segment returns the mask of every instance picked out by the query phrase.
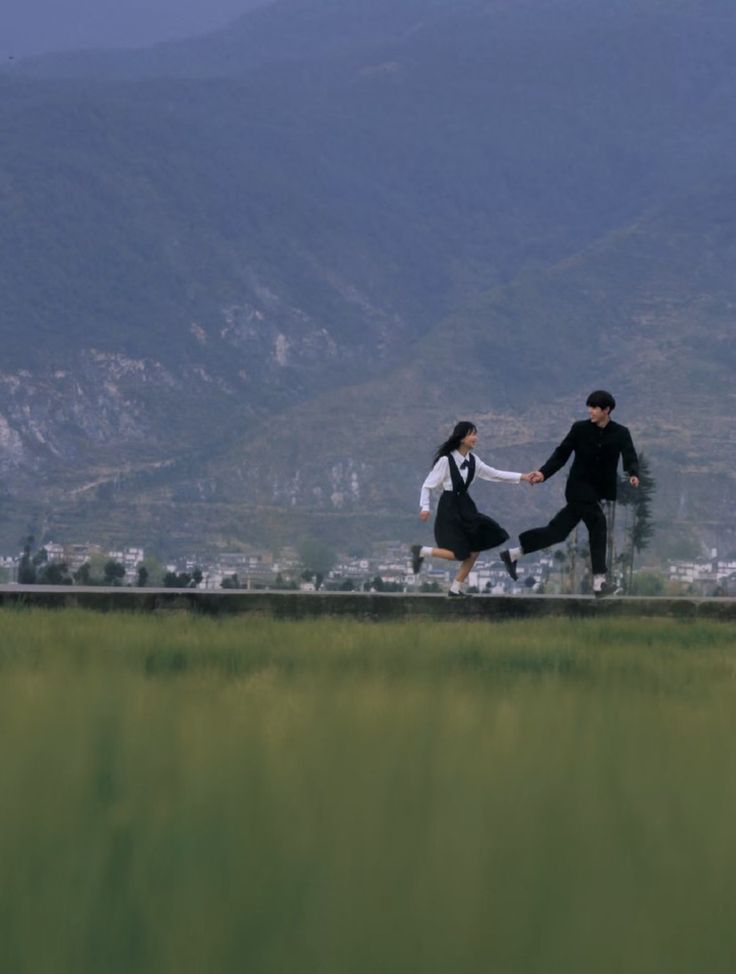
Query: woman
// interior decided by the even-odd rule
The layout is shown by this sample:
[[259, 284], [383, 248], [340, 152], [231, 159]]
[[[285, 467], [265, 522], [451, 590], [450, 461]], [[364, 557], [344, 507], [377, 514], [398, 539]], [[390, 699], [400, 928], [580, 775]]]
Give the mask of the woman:
[[478, 438], [476, 425], [464, 420], [456, 425], [451, 435], [437, 450], [432, 469], [422, 485], [420, 503], [420, 520], [427, 521], [430, 515], [430, 491], [442, 487], [434, 528], [437, 547], [415, 545], [411, 547], [413, 572], [418, 572], [425, 557], [433, 557], [462, 562], [448, 593], [450, 597], [464, 597], [468, 594], [461, 588], [481, 552], [496, 547], [510, 536], [495, 520], [479, 512], [467, 491], [475, 477], [490, 481], [516, 483], [529, 482], [532, 475], [498, 470], [487, 465], [472, 454]]

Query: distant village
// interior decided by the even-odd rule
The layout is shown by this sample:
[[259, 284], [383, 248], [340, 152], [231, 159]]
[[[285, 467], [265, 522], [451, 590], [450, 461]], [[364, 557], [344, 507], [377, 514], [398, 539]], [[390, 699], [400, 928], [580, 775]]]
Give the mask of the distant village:
[[[222, 553], [209, 557], [194, 555], [163, 563], [139, 546], [110, 550], [92, 543], [66, 545], [48, 541], [35, 550], [0, 556], [0, 584], [68, 584], [217, 589], [386, 592], [446, 592], [454, 574], [454, 563], [426, 559], [419, 575], [412, 574], [408, 544], [392, 541], [374, 544], [368, 557], [334, 556], [320, 569], [295, 548], [283, 548], [277, 554], [261, 551]], [[482, 594], [552, 594], [588, 591], [590, 581], [585, 548], [576, 551], [568, 544], [522, 561], [517, 582], [511, 580], [494, 551], [481, 556], [468, 579], [468, 592]], [[656, 595], [736, 596], [736, 560], [721, 559], [714, 548], [709, 557], [696, 560], [673, 560], [662, 566], [643, 566], [634, 573], [631, 594]]]

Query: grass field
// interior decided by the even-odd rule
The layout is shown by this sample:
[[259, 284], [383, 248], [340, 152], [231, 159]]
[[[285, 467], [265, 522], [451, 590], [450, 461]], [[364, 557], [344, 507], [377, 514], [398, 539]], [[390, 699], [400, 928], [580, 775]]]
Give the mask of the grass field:
[[0, 966], [1, 974], [230, 974], [379, 974], [383, 972], [621, 974], [732, 973], [736, 956], [736, 636], [726, 624], [611, 621], [376, 625], [335, 621], [280, 623], [249, 618], [218, 621], [186, 615], [151, 617], [76, 612], [4, 611], [0, 616]]

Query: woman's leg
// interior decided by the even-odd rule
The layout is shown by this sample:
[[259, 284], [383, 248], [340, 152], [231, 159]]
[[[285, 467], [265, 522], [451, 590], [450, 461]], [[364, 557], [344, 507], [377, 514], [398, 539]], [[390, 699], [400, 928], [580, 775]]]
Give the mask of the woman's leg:
[[479, 552], [471, 552], [470, 556], [461, 563], [455, 580], [460, 583], [465, 581], [479, 556]]
[[446, 560], [457, 561], [457, 557], [453, 551], [443, 548], [431, 548], [427, 546], [411, 545], [412, 569], [416, 575], [420, 570], [425, 557], [441, 558]]
[[438, 548], [431, 548], [431, 557], [441, 558], [446, 560], [457, 561], [457, 557], [454, 552], [448, 549]]

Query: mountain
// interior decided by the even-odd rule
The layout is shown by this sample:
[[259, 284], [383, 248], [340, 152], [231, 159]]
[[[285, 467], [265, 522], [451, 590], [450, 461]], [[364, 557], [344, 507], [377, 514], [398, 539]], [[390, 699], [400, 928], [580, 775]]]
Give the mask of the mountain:
[[[621, 0], [603, 7], [570, 0], [424, 0], [276, 0], [208, 38], [143, 51], [101, 55], [99, 71], [87, 54], [33, 61], [0, 79], [0, 334], [4, 352], [0, 383], [0, 491], [4, 492], [4, 544], [17, 540], [19, 521], [45, 518], [59, 532], [161, 531], [163, 539], [232, 540], [242, 528], [242, 497], [254, 506], [249, 525], [291, 521], [374, 518], [392, 532], [424, 454], [393, 432], [404, 414], [384, 410], [406, 388], [411, 441], [433, 440], [461, 404], [517, 429], [531, 389], [544, 404], [571, 402], [604, 354], [567, 315], [586, 307], [565, 269], [623, 240], [605, 290], [611, 305], [628, 306], [630, 275], [621, 272], [643, 213], [682, 199], [641, 223], [696, 219], [691, 187], [726, 179], [734, 147], [735, 11], [717, 0]], [[374, 476], [400, 443], [413, 468]], [[337, 421], [354, 452], [349, 465], [338, 443], [324, 450]], [[730, 273], [709, 251], [713, 281]], [[687, 371], [680, 392], [687, 397], [700, 380]], [[455, 340], [467, 348], [467, 361], [456, 365]], [[497, 324], [488, 333], [477, 326], [489, 313]], [[509, 300], [509, 318], [492, 303]], [[610, 374], [626, 390], [623, 368]], [[557, 362], [545, 340], [552, 328]], [[551, 414], [552, 436], [562, 412]]]
[[124, 4], [111, 0], [69, 0], [62, 4], [38, 0], [31, 4], [18, 0], [5, 0], [3, 7], [3, 29], [0, 35], [0, 57], [3, 61], [51, 51], [55, 52], [100, 47], [137, 47], [153, 44], [165, 39], [190, 37], [222, 26], [246, 10], [269, 0], [213, 0], [206, 6], [174, 2], [170, 0], [129, 0]]
[[[548, 82], [574, 77], [592, 95], [598, 82], [616, 80], [622, 93], [645, 77], [675, 83], [669, 96], [695, 94], [692, 83], [695, 72], [701, 88], [718, 75], [718, 65], [730, 53], [729, 36], [736, 14], [729, 0], [612, 0], [603, 7], [581, 0], [273, 0], [248, 12], [226, 27], [198, 38], [169, 42], [138, 50], [110, 50], [67, 52], [26, 59], [13, 67], [14, 72], [33, 77], [81, 77], [102, 78], [239, 76], [259, 68], [275, 66], [280, 71], [294, 64], [309, 65], [312, 77], [340, 59], [349, 64], [357, 57], [370, 59], [377, 53], [432, 64], [452, 47], [458, 61], [486, 61], [505, 85], [518, 74], [520, 80], [545, 77]], [[548, 75], [553, 65], [557, 78]]]
[[[482, 434], [477, 453], [498, 468], [526, 470], [540, 466], [574, 420], [585, 416], [584, 399], [594, 387], [612, 388], [619, 402], [615, 417], [632, 429], [638, 449], [649, 457], [657, 483], [657, 512], [663, 549], [696, 530], [698, 538], [724, 550], [736, 550], [736, 528], [730, 515], [736, 502], [736, 440], [728, 414], [736, 352], [733, 339], [736, 285], [730, 272], [736, 258], [736, 180], [687, 195], [552, 267], [524, 274], [515, 283], [485, 293], [434, 327], [416, 346], [411, 360], [372, 382], [334, 390], [281, 414], [273, 424], [241, 438], [202, 464], [183, 460], [161, 477], [133, 472], [80, 504], [58, 501], [56, 525], [67, 530], [87, 517], [102, 523], [111, 505], [124, 513], [124, 523], [163, 524], [180, 545], [197, 535], [224, 546], [246, 538], [257, 544], [285, 543], [307, 530], [356, 549], [369, 538], [412, 538], [421, 530], [416, 520], [418, 490], [434, 448], [459, 418], [475, 420]], [[514, 531], [549, 517], [562, 502], [564, 474], [538, 489], [478, 485], [478, 499]]]
[[[736, 180], [691, 194], [609, 236], [592, 247], [544, 271], [525, 274], [510, 286], [490, 291], [436, 326], [420, 343], [413, 361], [370, 384], [333, 393], [282, 420], [276, 450], [267, 448], [271, 434], [242, 443], [203, 472], [213, 501], [235, 503], [244, 496], [252, 503], [322, 510], [326, 515], [374, 511], [408, 525], [403, 512], [415, 512], [419, 484], [434, 447], [458, 418], [472, 418], [481, 428], [480, 454], [496, 466], [524, 470], [539, 467], [574, 420], [585, 415], [584, 400], [592, 388], [612, 388], [620, 403], [615, 417], [632, 428], [638, 448], [651, 459], [658, 482], [658, 511], [663, 523], [687, 521], [699, 524], [712, 543], [736, 545], [736, 528], [731, 517], [736, 500], [736, 437], [728, 416], [736, 354], [734, 319], [736, 284], [730, 271], [736, 259]], [[532, 513], [551, 513], [561, 500], [563, 477], [521, 501], [514, 491], [491, 486], [494, 507], [514, 522]], [[336, 428], [324, 422], [327, 415], [345, 418]]]

